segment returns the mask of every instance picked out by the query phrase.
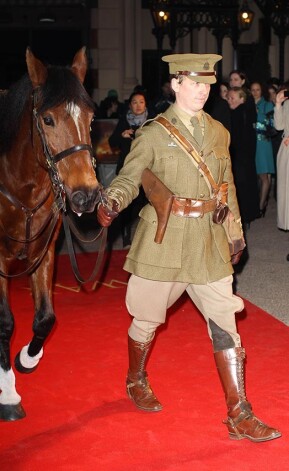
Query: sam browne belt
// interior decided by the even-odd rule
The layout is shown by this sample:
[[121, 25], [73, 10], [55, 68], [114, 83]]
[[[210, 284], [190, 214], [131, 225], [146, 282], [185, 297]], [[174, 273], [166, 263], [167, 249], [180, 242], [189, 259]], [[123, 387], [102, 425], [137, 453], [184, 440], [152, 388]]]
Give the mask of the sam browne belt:
[[[225, 205], [227, 201], [227, 197], [228, 183], [222, 183], [220, 190], [220, 201], [218, 198], [214, 198], [207, 200], [200, 200], [176, 196], [168, 189], [150, 169], [147, 168], [143, 170], [142, 177], [142, 183], [147, 199], [157, 212], [158, 224], [154, 241], [159, 244], [162, 242], [167, 225], [169, 217], [171, 213], [177, 216], [198, 218], [209, 212], [213, 212], [213, 222], [215, 218], [215, 214], [220, 206], [218, 206], [220, 202]], [[220, 214], [222, 220], [223, 219], [222, 214]], [[216, 222], [220, 224], [221, 220]]]
[[217, 205], [217, 200], [216, 198], [208, 200], [202, 200], [173, 196], [173, 200], [171, 209], [171, 213], [176, 216], [192, 218], [196, 218], [203, 217], [205, 213], [212, 212], [216, 209]]

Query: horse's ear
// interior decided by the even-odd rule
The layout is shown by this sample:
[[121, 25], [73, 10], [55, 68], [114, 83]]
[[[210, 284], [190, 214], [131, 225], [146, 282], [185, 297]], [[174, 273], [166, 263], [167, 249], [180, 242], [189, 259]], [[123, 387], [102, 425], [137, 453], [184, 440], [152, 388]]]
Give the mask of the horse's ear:
[[35, 88], [45, 83], [47, 76], [47, 69], [45, 65], [39, 60], [34, 56], [29, 46], [26, 50], [26, 60], [28, 71], [29, 76], [33, 86], [33, 88]]
[[86, 47], [84, 46], [75, 54], [71, 68], [73, 73], [77, 76], [81, 83], [85, 82], [84, 81], [87, 70], [87, 64]]

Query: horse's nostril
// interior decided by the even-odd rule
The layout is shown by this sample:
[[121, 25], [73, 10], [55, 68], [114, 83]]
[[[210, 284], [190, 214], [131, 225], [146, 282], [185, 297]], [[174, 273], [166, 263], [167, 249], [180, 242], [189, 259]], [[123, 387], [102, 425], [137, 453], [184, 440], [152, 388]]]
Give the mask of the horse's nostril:
[[72, 193], [70, 198], [71, 206], [74, 212], [80, 212], [78, 213], [89, 212], [93, 212], [95, 208], [95, 206], [99, 200], [100, 197], [98, 189], [95, 189], [90, 191], [80, 190], [75, 191]]
[[85, 208], [85, 207], [87, 204], [88, 198], [86, 193], [82, 191], [77, 191], [72, 194], [71, 200], [74, 206], [78, 208]]

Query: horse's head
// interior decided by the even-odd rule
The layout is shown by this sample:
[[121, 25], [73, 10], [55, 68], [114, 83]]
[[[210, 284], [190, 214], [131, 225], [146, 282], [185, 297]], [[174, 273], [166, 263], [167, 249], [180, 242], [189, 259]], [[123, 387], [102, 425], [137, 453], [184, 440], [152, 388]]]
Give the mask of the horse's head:
[[52, 181], [57, 196], [65, 194], [68, 198], [71, 209], [78, 214], [85, 212], [92, 212], [99, 199], [100, 189], [96, 177], [93, 162], [93, 153], [91, 145], [90, 128], [94, 113], [94, 104], [84, 88], [83, 83], [87, 69], [87, 60], [84, 48], [80, 49], [75, 56], [71, 68], [46, 66], [34, 56], [29, 47], [26, 52], [26, 59], [28, 72], [33, 88], [34, 101], [33, 106], [33, 113], [35, 125], [38, 130], [34, 134], [39, 147], [38, 155], [44, 155], [43, 165], [48, 168]]

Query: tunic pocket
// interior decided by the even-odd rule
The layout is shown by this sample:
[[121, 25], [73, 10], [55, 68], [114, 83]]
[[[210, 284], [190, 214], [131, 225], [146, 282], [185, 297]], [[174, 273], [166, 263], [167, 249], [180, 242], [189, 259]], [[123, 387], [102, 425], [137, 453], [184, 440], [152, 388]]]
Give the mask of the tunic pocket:
[[141, 218], [137, 227], [129, 253], [128, 258], [142, 264], [159, 267], [170, 268], [181, 268], [181, 261], [183, 238], [183, 231], [178, 227], [167, 226], [166, 231], [162, 243], [157, 245], [154, 241], [157, 225], [156, 219], [150, 222]]

